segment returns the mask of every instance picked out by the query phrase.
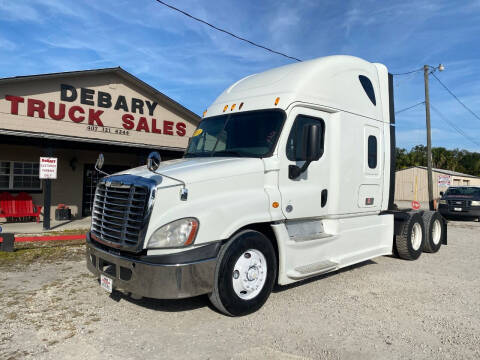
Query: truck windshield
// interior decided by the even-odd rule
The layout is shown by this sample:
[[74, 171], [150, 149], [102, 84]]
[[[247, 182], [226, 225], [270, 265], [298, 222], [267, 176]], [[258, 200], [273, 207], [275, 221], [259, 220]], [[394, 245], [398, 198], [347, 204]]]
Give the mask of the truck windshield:
[[476, 187], [450, 187], [452, 188], [448, 188], [445, 194], [447, 196], [457, 195], [468, 196], [480, 197], [480, 188]]
[[211, 156], [220, 157], [257, 157], [259, 158], [269, 156], [273, 151], [281, 131], [285, 118], [285, 113], [281, 110], [260, 110], [254, 111], [221, 115], [203, 119], [191, 138], [184, 157], [207, 157]]

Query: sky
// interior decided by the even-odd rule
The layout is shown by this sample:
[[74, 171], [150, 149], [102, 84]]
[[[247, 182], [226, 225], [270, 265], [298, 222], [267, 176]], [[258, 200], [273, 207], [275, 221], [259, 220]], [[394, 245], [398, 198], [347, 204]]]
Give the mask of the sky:
[[[210, 28], [151, 0], [14, 0], [0, 0], [0, 77], [5, 77], [120, 66], [199, 115], [205, 110], [226, 87], [245, 76], [288, 64], [294, 61], [247, 44]], [[248, 39], [303, 60], [338, 54], [346, 54], [385, 64], [392, 74], [419, 69], [425, 64], [436, 66], [440, 63], [445, 64], [445, 71], [435, 73], [464, 103], [480, 116], [480, 0], [404, 0], [400, 1], [336, 0], [233, 1], [229, 0], [164, 0], [169, 3], [213, 24]], [[430, 76], [430, 101], [437, 111], [432, 111], [432, 145], [480, 152], [480, 121], [459, 105], [439, 84], [434, 78]], [[407, 149], [426, 142], [424, 105], [397, 115], [397, 145]], [[395, 108], [400, 110], [424, 100], [423, 71], [394, 78]], [[447, 121], [464, 131], [473, 141], [457, 133]]]

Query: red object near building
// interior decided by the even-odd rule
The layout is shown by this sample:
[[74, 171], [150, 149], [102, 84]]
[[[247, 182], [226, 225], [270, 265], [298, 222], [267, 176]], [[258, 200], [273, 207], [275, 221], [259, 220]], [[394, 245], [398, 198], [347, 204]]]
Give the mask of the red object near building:
[[0, 194], [0, 217], [7, 218], [35, 217], [38, 224], [42, 206], [37, 206], [33, 204], [33, 201], [30, 195], [24, 192], [21, 192], [15, 197], [8, 193], [4, 192], [5, 193]]
[[411, 204], [413, 210], [417, 210], [420, 209], [421, 206], [419, 202], [414, 200], [413, 200]]

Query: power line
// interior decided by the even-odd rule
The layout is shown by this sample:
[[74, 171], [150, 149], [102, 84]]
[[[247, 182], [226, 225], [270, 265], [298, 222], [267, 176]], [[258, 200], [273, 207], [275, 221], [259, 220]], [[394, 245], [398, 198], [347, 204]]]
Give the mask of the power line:
[[414, 73], [421, 71], [423, 71], [423, 66], [422, 68], [415, 70], [410, 71], [401, 73], [390, 73], [394, 76], [406, 75]]
[[423, 104], [425, 104], [425, 101], [421, 101], [423, 102], [420, 102], [416, 104], [400, 110], [395, 112], [395, 114], [398, 114], [411, 109]]
[[479, 120], [480, 120], [480, 116], [479, 116], [472, 110], [459, 99], [443, 82], [433, 73], [430, 74], [443, 86], [446, 91], [447, 91], [467, 110], [476, 118]]
[[234, 34], [231, 32], [224, 29], [218, 27], [204, 20], [198, 18], [192, 15], [185, 11], [175, 7], [160, 0], [155, 0], [160, 4], [165, 6], [171, 9], [181, 13], [186, 16], [197, 21], [206, 25], [218, 31], [222, 32], [231, 36], [237, 39], [248, 43], [252, 45], [282, 56], [296, 61], [300, 62], [303, 60], [280, 52], [259, 44], [239, 36]]
[[466, 134], [464, 131], [457, 126], [447, 118], [437, 109], [430, 103], [430, 107], [436, 112], [439, 117], [461, 135], [474, 144], [480, 147], [480, 143]]

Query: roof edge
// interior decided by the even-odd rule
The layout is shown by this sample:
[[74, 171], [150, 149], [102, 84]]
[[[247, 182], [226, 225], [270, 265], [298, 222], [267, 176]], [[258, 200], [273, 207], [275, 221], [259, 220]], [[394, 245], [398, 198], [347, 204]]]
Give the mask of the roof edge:
[[22, 82], [38, 80], [51, 79], [62, 77], [69, 77], [96, 74], [106, 74], [111, 73], [116, 74], [128, 81], [133, 83], [143, 89], [162, 99], [167, 104], [174, 109], [185, 115], [193, 121], [197, 123], [201, 122], [201, 117], [184, 106], [161, 92], [155, 88], [119, 66], [115, 67], [81, 70], [42, 74], [17, 76], [13, 77], [0, 78], [0, 85], [15, 82]]

